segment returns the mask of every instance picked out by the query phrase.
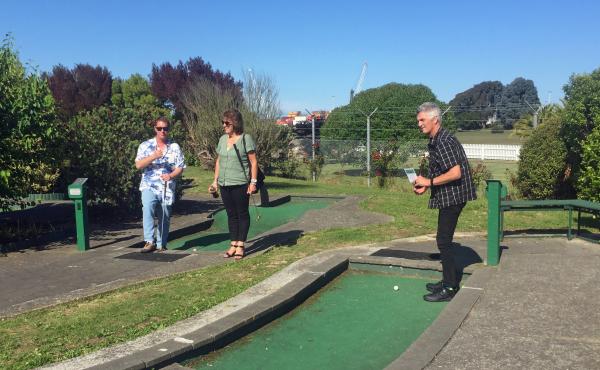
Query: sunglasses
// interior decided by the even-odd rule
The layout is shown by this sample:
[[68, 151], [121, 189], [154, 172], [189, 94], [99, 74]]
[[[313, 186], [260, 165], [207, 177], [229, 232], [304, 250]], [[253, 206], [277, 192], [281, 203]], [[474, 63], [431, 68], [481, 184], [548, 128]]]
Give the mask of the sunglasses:
[[232, 124], [233, 126], [233, 123], [228, 121], [224, 121], [223, 119], [222, 124], [225, 125], [227, 127], [231, 126]]
[[160, 127], [156, 126], [155, 129], [160, 132], [161, 131], [165, 130], [163, 131], [167, 132], [169, 131], [169, 127]]

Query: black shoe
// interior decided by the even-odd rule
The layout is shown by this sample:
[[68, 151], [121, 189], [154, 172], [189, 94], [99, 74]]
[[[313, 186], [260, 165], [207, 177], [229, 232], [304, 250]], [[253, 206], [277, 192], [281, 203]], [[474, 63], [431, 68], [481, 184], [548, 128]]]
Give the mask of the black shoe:
[[442, 281], [438, 281], [440, 282], [432, 283], [427, 283], [426, 285], [426, 289], [431, 292], [433, 293], [434, 292], [441, 290], [443, 287]]
[[423, 300], [430, 302], [439, 302], [450, 301], [455, 295], [458, 289], [456, 289], [444, 287], [440, 290], [423, 296]]

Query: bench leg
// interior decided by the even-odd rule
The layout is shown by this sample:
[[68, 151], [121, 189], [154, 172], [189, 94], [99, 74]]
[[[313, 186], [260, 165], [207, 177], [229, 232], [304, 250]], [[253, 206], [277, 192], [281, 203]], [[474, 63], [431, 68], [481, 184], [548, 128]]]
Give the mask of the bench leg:
[[504, 234], [503, 231], [503, 226], [504, 212], [502, 211], [500, 211], [499, 232], [499, 240], [502, 241], [503, 241]]
[[577, 226], [577, 235], [580, 235], [580, 231], [581, 227], [580, 222], [581, 214], [581, 210], [578, 209]]
[[569, 211], [568, 227], [567, 236], [568, 240], [572, 240], [572, 208], [570, 208]]

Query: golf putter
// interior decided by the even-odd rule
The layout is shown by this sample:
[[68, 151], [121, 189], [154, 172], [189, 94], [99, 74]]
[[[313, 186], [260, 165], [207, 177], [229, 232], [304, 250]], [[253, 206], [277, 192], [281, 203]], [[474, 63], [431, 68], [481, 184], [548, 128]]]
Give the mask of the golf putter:
[[259, 212], [258, 207], [255, 200], [254, 196], [253, 195], [255, 194], [250, 194], [250, 198], [251, 198], [257, 215], [256, 217], [256, 221], [259, 221], [261, 216]]
[[164, 236], [164, 222], [166, 211], [166, 203], [165, 205], [166, 199], [166, 194], [168, 183], [168, 181], [164, 181], [163, 184], [163, 191], [162, 204], [161, 202], [162, 208], [162, 216], [160, 233], [161, 235], [161, 240], [163, 244], [161, 247], [162, 247], [162, 249], [166, 250], [165, 240], [162, 240]]

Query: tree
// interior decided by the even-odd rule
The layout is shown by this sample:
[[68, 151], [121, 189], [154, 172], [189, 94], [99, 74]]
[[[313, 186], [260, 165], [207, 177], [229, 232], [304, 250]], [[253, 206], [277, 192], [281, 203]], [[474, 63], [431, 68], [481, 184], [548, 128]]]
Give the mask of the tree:
[[110, 103], [112, 83], [112, 76], [106, 67], [98, 66], [94, 67], [88, 64], [77, 64], [72, 70], [62, 65], [55, 66], [50, 74], [43, 75], [47, 80], [57, 105], [59, 116], [66, 121], [81, 111], [88, 110]]
[[490, 117], [494, 115], [496, 107], [499, 103], [502, 96], [504, 87], [500, 81], [486, 81], [473, 86], [473, 87], [458, 94], [449, 103], [452, 107], [458, 128], [469, 130], [483, 128]]
[[0, 209], [6, 209], [11, 206], [24, 203], [20, 200], [32, 191], [47, 191], [57, 176], [54, 147], [58, 136], [57, 124], [54, 108], [54, 101], [45, 81], [35, 73], [28, 74], [18, 57], [11, 38], [7, 36], [0, 46], [0, 152], [2, 156], [0, 167]]
[[[347, 140], [355, 140], [363, 142], [366, 140], [366, 114], [370, 114], [375, 108], [379, 109], [371, 118], [371, 138], [375, 141], [386, 141], [391, 138], [404, 141], [419, 140], [424, 139], [416, 124], [416, 111], [418, 106], [424, 102], [429, 101], [438, 103], [444, 109], [444, 104], [438, 101], [430, 89], [423, 85], [409, 85], [394, 83], [390, 83], [380, 87], [366, 90], [355, 96], [350, 104], [334, 109], [330, 114], [324, 126], [321, 130], [321, 135], [324, 139]], [[444, 126], [451, 129], [455, 129], [455, 123], [452, 114], [445, 114], [444, 119]]]
[[596, 126], [583, 142], [581, 146], [582, 152], [582, 159], [577, 183], [578, 197], [584, 199], [598, 202], [600, 199], [600, 126]]
[[149, 82], [144, 77], [139, 74], [134, 74], [125, 80], [118, 78], [113, 80], [112, 87], [112, 94], [111, 101], [114, 106], [125, 107], [136, 107], [144, 105], [153, 106], [158, 106], [159, 102], [152, 94]]
[[255, 139], [260, 164], [263, 169], [269, 173], [271, 173], [276, 162], [278, 162], [290, 160], [289, 154], [293, 138], [291, 131], [288, 126], [281, 126], [274, 123], [281, 114], [279, 98], [279, 91], [275, 82], [272, 77], [263, 72], [256, 72], [246, 71], [243, 75], [243, 91], [245, 118], [249, 132]]
[[270, 172], [274, 161], [286, 155], [292, 139], [289, 128], [275, 125], [274, 120], [280, 110], [278, 99], [278, 91], [272, 79], [264, 74], [253, 75], [245, 74], [246, 79], [244, 86], [251, 86], [243, 91], [248, 93], [242, 98], [238, 93], [237, 86], [224, 87], [206, 78], [197, 78], [184, 89], [178, 98], [182, 107], [184, 127], [187, 133], [188, 142], [192, 151], [205, 167], [213, 168], [216, 157], [216, 146], [220, 137], [223, 133], [220, 121], [225, 110], [232, 108], [239, 109], [243, 116], [245, 125], [245, 132], [253, 136], [255, 140], [259, 163], [264, 171]]
[[567, 160], [573, 174], [569, 181], [573, 184], [576, 184], [582, 157], [582, 146], [588, 135], [590, 135], [594, 129], [600, 125], [600, 67], [589, 74], [572, 75], [567, 85], [563, 87], [565, 94], [564, 102], [565, 106], [564, 119], [564, 124], [561, 133], [569, 150]]
[[526, 114], [519, 119], [514, 125], [514, 134], [522, 138], [528, 138], [532, 134], [533, 124], [533, 116], [529, 114]]
[[158, 98], [161, 103], [175, 109], [178, 117], [183, 113], [183, 108], [180, 101], [185, 89], [196, 80], [205, 79], [213, 83], [224, 91], [230, 91], [235, 95], [234, 99], [241, 99], [242, 95], [242, 84], [234, 79], [230, 73], [224, 73], [218, 70], [213, 70], [211, 64], [206, 62], [200, 57], [191, 58], [186, 62], [179, 61], [178, 66], [173, 66], [169, 63], [164, 63], [158, 66], [153, 63], [150, 79], [152, 93]]
[[187, 141], [190, 150], [205, 168], [213, 168], [216, 157], [216, 146], [220, 137], [223, 133], [221, 122], [222, 114], [225, 110], [232, 108], [240, 109], [242, 102], [236, 98], [237, 94], [229, 90], [218, 86], [211, 81], [205, 78], [197, 78], [183, 89], [177, 98], [183, 117], [182, 121], [187, 135]]
[[521, 77], [518, 77], [504, 88], [499, 106], [498, 118], [501, 120], [506, 129], [511, 129], [514, 125], [522, 116], [531, 112], [529, 105], [533, 106], [540, 105], [537, 90], [532, 80], [528, 80]]
[[281, 115], [281, 111], [278, 94], [278, 90], [274, 81], [270, 76], [264, 73], [255, 73], [250, 70], [246, 70], [243, 74], [244, 79], [243, 90], [243, 95], [245, 103], [249, 111], [254, 113], [260, 119], [273, 122]]

